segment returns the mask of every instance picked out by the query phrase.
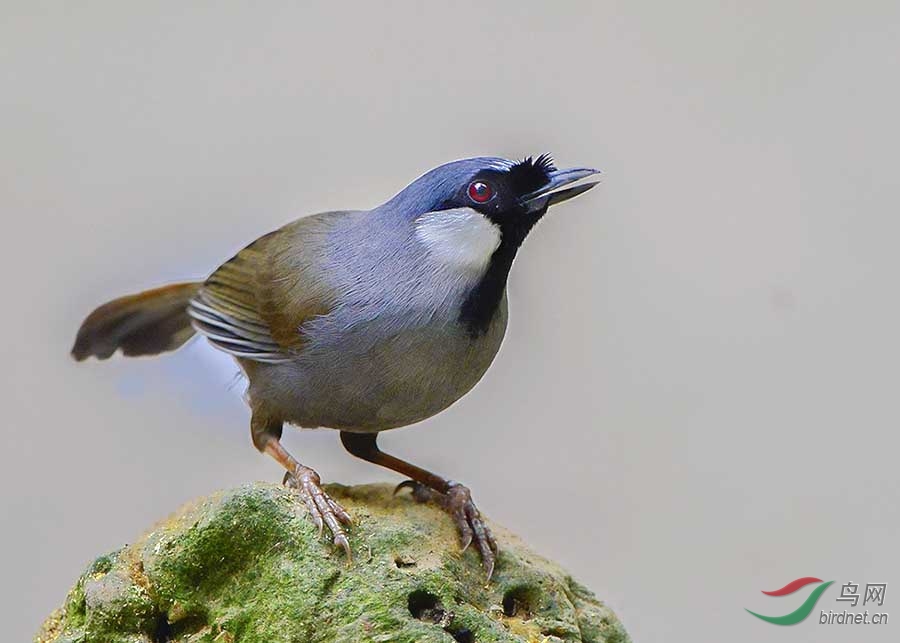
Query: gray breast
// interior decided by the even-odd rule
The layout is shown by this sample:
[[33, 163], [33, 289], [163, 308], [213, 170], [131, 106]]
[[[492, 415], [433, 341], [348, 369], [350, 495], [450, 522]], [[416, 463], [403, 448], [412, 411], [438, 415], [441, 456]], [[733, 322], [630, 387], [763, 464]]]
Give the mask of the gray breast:
[[435, 323], [395, 330], [388, 334], [381, 334], [383, 319], [355, 326], [339, 336], [339, 344], [322, 343], [313, 346], [293, 363], [267, 366], [266, 373], [282, 392], [280, 406], [286, 420], [302, 426], [320, 426], [359, 431], [376, 431], [403, 426], [423, 420], [445, 409], [468, 392], [481, 378], [497, 354], [506, 328], [507, 312], [504, 300], [489, 331], [473, 339], [456, 323]]

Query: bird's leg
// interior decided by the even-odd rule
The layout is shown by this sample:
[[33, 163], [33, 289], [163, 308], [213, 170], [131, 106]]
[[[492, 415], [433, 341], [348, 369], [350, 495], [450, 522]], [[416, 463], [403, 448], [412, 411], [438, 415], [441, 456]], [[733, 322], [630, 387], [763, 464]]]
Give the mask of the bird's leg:
[[260, 451], [269, 455], [285, 468], [287, 472], [282, 483], [296, 490], [308, 509], [309, 513], [321, 534], [325, 525], [329, 528], [335, 545], [340, 546], [346, 553], [349, 559], [353, 558], [348, 538], [342, 525], [349, 526], [352, 522], [348, 513], [336, 502], [327, 495], [321, 487], [320, 478], [316, 471], [300, 463], [284, 448], [280, 441], [282, 429], [281, 423], [267, 422], [257, 422], [255, 416], [251, 422], [251, 431], [254, 444]]
[[348, 452], [357, 457], [400, 473], [412, 479], [399, 485], [397, 489], [408, 486], [413, 488], [414, 497], [421, 501], [434, 500], [451, 515], [459, 530], [463, 551], [474, 541], [480, 554], [489, 580], [492, 575], [498, 548], [496, 542], [472, 500], [470, 490], [462, 484], [449, 480], [381, 451], [376, 445], [377, 433], [354, 433], [341, 431], [341, 440]]

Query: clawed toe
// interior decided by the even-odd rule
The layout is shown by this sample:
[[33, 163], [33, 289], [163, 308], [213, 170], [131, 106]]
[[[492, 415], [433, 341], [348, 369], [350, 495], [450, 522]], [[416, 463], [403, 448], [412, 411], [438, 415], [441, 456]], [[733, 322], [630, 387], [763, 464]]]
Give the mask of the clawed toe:
[[347, 557], [348, 563], [352, 561], [353, 557], [352, 552], [349, 541], [345, 533], [339, 533], [334, 535], [333, 544], [342, 548], [345, 553]]
[[429, 502], [436, 502], [441, 505], [444, 505], [443, 494], [433, 490], [423, 484], [413, 480], [406, 480], [395, 486], [394, 495], [405, 488], [410, 489], [412, 498], [418, 502], [422, 503]]
[[408, 480], [399, 484], [395, 489], [395, 493], [404, 488], [410, 488], [414, 499], [420, 502], [434, 501], [446, 510], [451, 516], [458, 528], [462, 550], [464, 551], [474, 543], [482, 560], [489, 581], [492, 576], [496, 559], [499, 552], [498, 546], [489, 528], [485, 523], [471, 497], [470, 490], [462, 484], [452, 483], [446, 494], [439, 493], [414, 480]]
[[308, 467], [300, 466], [295, 472], [286, 474], [282, 483], [297, 491], [321, 536], [327, 525], [335, 546], [341, 547], [348, 557], [348, 562], [352, 560], [352, 553], [349, 540], [343, 527], [352, 525], [352, 520], [350, 516], [342, 506], [328, 496], [321, 487], [318, 474]]
[[447, 507], [454, 519], [460, 532], [461, 544], [464, 550], [474, 543], [482, 560], [488, 581], [492, 576], [497, 555], [499, 551], [496, 541], [491, 532], [471, 498], [471, 494], [468, 488], [459, 484], [453, 484], [447, 492]]

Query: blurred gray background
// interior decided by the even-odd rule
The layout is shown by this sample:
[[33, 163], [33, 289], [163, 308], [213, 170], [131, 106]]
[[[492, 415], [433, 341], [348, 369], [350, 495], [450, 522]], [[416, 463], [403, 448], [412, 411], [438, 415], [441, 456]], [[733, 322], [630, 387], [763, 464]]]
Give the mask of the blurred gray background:
[[[438, 418], [382, 436], [385, 448], [469, 484], [482, 510], [564, 565], [613, 606], [637, 641], [897, 641], [899, 626], [825, 626], [814, 621], [779, 629], [743, 612], [788, 613], [802, 601], [760, 595], [806, 574], [841, 582], [888, 582], [884, 610], [900, 621], [898, 474], [898, 306], [900, 5], [895, 2], [769, 2], [369, 3], [313, 6], [309, 3], [6, 2], [0, 6], [0, 194], [3, 290], [0, 592], [6, 640], [27, 640], [93, 556], [120, 546], [188, 499], [253, 480], [280, 481], [282, 471], [252, 448], [234, 365], [200, 341], [166, 358], [76, 364], [67, 357], [78, 324], [91, 308], [113, 297], [174, 280], [201, 278], [250, 240], [300, 215], [328, 209], [373, 207], [434, 165], [464, 156], [552, 153], [561, 165], [591, 164], [604, 169], [604, 185], [550, 215], [528, 240], [512, 272], [510, 333], [494, 366], [473, 392]], [[345, 455], [332, 431], [291, 431], [286, 445], [329, 480], [351, 483], [400, 478]], [[819, 608], [841, 610], [836, 586], [822, 597]]]

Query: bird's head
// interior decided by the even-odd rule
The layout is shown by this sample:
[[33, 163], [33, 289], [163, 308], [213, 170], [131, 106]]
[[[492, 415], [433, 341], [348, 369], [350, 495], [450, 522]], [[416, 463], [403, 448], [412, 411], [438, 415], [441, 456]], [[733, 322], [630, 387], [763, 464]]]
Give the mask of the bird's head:
[[514, 253], [537, 221], [541, 219], [550, 207], [572, 198], [592, 188], [597, 182], [578, 182], [599, 172], [590, 168], [557, 169], [548, 154], [517, 161], [491, 157], [478, 157], [455, 161], [435, 168], [414, 181], [382, 207], [414, 224], [418, 236], [433, 251], [451, 261], [478, 269], [484, 268], [494, 252], [502, 245]]
[[557, 169], [548, 154], [517, 161], [490, 157], [481, 157], [459, 160], [438, 167], [421, 176], [377, 210], [412, 227], [414, 243], [449, 274], [464, 278], [470, 286], [460, 309], [460, 320], [474, 337], [486, 331], [504, 293], [508, 274], [519, 247], [535, 224], [552, 207], [591, 189], [597, 182], [580, 182], [599, 173], [594, 168]]
[[531, 225], [543, 215], [551, 205], [560, 203], [586, 191], [598, 183], [592, 182], [571, 186], [582, 179], [598, 174], [598, 170], [586, 168], [557, 169], [549, 155], [543, 154], [536, 158], [528, 157], [520, 161], [491, 157], [477, 157], [450, 162], [427, 172], [405, 188], [385, 205], [397, 209], [414, 218], [428, 212], [465, 208], [475, 210], [499, 226], [522, 226], [531, 220]]

